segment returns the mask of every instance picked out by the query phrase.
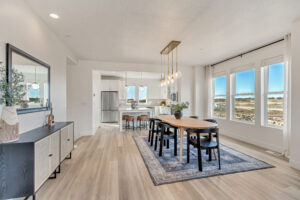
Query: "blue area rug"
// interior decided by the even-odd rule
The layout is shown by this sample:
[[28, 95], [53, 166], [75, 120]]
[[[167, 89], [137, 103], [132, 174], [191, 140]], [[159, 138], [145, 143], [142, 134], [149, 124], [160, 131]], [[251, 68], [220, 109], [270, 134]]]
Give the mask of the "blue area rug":
[[170, 147], [168, 150], [165, 146], [163, 149], [163, 156], [159, 157], [158, 152], [159, 146], [155, 152], [154, 149], [154, 145], [151, 147], [147, 140], [148, 138], [145, 136], [134, 136], [135, 141], [144, 161], [147, 168], [154, 183], [154, 185], [158, 185], [183, 181], [200, 178], [229, 174], [254, 170], [269, 168], [275, 167], [267, 163], [259, 160], [223, 145], [221, 145], [221, 170], [218, 169], [218, 161], [214, 159], [214, 155], [212, 153], [212, 161], [208, 161], [208, 155], [205, 154], [205, 150], [202, 151], [203, 172], [198, 171], [197, 149], [190, 146], [190, 163], [186, 163], [186, 139], [184, 140], [183, 159], [182, 164], [179, 164], [179, 141], [178, 144], [178, 156], [174, 157], [173, 140], [170, 140]]

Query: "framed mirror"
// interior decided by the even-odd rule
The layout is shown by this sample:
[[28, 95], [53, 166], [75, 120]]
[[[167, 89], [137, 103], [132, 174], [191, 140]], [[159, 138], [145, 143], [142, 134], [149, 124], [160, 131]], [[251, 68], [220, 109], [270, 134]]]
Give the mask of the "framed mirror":
[[12, 69], [23, 74], [24, 76], [24, 81], [25, 93], [26, 93], [21, 103], [17, 105], [15, 105], [17, 109], [17, 113], [20, 114], [49, 110], [50, 104], [50, 66], [47, 64], [23, 51], [17, 48], [10, 44], [6, 44], [7, 62], [7, 80], [10, 81], [12, 74]]

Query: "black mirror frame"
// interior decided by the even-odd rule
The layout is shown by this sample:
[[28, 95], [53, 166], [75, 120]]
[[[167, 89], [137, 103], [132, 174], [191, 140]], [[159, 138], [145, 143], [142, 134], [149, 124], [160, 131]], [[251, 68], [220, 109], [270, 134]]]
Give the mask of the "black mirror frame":
[[12, 59], [12, 54], [13, 52], [18, 54], [28, 59], [41, 65], [46, 68], [47, 68], [48, 72], [48, 106], [46, 107], [33, 108], [17, 109], [17, 114], [23, 114], [37, 112], [46, 111], [50, 109], [50, 65], [34, 57], [27, 53], [8, 43], [6, 45], [6, 74], [7, 82], [10, 82], [11, 80]]

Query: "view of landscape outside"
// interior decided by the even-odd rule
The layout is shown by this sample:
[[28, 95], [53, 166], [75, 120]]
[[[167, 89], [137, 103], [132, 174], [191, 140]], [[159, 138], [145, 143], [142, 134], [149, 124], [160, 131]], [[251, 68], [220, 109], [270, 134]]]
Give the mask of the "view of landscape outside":
[[235, 119], [249, 122], [254, 122], [255, 120], [255, 95], [254, 97], [255, 91], [255, 71], [256, 70], [253, 69], [249, 70], [236, 73], [235, 78], [235, 86], [234, 107], [234, 117]]
[[[267, 125], [283, 126], [284, 120], [284, 63], [279, 63], [273, 65], [267, 66], [268, 70], [268, 77], [264, 77], [268, 79], [268, 86], [265, 92], [267, 96], [266, 105]], [[234, 111], [234, 119], [244, 121], [251, 122], [255, 122], [255, 69], [239, 72], [235, 74], [235, 94], [233, 99]], [[226, 118], [226, 76], [214, 78], [214, 92], [213, 113], [215, 117], [219, 117]]]
[[146, 103], [147, 101], [147, 86], [142, 86], [144, 87], [139, 87], [139, 103]]
[[221, 76], [223, 77], [218, 77], [214, 79], [214, 106], [213, 115], [216, 117], [226, 118], [226, 76]]
[[267, 111], [268, 109], [268, 124], [271, 125], [283, 126], [283, 107], [284, 103], [283, 94], [278, 94], [280, 95], [268, 95], [267, 106], [268, 106]]
[[280, 63], [269, 66], [268, 67], [268, 83], [267, 110], [267, 121], [268, 125], [270, 125], [283, 126], [284, 116], [283, 117], [284, 103], [284, 63]]
[[254, 122], [255, 120], [255, 102], [254, 95], [250, 96], [246, 96], [240, 95], [242, 96], [236, 96], [234, 100], [234, 118], [238, 120], [241, 120], [250, 122]]
[[135, 101], [135, 86], [128, 86], [127, 89], [127, 103], [132, 103], [130, 102]]
[[214, 100], [214, 116], [224, 118], [226, 118], [226, 99], [221, 97], [222, 98], [215, 97]]

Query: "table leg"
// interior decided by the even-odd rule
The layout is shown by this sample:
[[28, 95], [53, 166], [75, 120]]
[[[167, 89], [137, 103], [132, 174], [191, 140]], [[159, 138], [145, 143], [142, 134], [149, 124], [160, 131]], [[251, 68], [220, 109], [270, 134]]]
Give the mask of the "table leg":
[[179, 130], [180, 136], [180, 146], [179, 159], [179, 163], [182, 163], [182, 159], [183, 145], [184, 131], [186, 130], [184, 128], [180, 128]]

